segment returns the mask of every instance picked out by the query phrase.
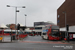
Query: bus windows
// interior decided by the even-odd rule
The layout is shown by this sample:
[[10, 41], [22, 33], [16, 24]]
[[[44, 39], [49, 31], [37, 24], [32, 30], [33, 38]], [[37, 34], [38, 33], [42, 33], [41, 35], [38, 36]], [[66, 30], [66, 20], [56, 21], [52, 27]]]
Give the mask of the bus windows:
[[35, 29], [42, 29], [42, 27], [35, 27]]
[[43, 33], [43, 35], [46, 35], [48, 33]]
[[46, 26], [46, 29], [50, 29], [50, 26]]
[[58, 32], [52, 32], [52, 36], [59, 37], [60, 35], [60, 33]]

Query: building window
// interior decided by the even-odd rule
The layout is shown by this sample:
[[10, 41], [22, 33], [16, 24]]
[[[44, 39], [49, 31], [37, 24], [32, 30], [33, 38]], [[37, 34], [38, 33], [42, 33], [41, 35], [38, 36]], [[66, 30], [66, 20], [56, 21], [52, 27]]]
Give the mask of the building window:
[[61, 22], [59, 21], [58, 19], [57, 23]]
[[58, 19], [60, 16], [61, 15], [58, 15]]

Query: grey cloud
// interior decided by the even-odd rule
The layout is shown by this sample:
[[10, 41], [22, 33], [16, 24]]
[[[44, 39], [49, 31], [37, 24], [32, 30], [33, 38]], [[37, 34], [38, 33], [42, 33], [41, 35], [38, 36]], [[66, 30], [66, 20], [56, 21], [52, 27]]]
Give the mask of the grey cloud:
[[[8, 1], [4, 0], [0, 0], [0, 14], [1, 12], [0, 17], [1, 17], [0, 20], [0, 24], [3, 23], [7, 24], [8, 23], [15, 23], [15, 9], [13, 8], [7, 8], [6, 5], [8, 4], [14, 6], [26, 6], [26, 8], [25, 9], [19, 8], [17, 9], [20, 10], [20, 11], [21, 12], [17, 13], [17, 17], [18, 21], [17, 22], [25, 25], [25, 18], [24, 14], [27, 14], [27, 20], [26, 18], [27, 22], [27, 24], [26, 22], [27, 26], [33, 26], [33, 22], [38, 21], [36, 22], [41, 21], [51, 21], [55, 23], [57, 22], [57, 8], [66, 0], [6, 0]], [[5, 21], [6, 19], [7, 21], [8, 22]]]

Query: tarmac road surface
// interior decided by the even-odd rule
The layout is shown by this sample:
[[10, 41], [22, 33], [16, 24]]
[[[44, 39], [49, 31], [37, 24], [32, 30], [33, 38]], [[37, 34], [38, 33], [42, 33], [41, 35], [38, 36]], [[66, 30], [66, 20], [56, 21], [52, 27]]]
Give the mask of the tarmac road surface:
[[0, 43], [0, 50], [74, 50], [75, 49], [75, 45], [74, 45], [67, 43], [63, 43], [60, 41], [56, 41], [44, 40], [40, 37], [42, 36], [29, 36], [24, 39], [24, 40], [12, 43]]

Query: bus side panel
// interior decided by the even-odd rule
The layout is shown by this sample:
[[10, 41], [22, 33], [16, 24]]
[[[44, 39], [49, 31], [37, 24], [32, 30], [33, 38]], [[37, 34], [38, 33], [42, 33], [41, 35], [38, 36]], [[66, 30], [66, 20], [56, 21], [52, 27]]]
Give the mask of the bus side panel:
[[50, 38], [51, 30], [52, 29], [48, 29], [47, 35], [48, 33], [48, 40]]

